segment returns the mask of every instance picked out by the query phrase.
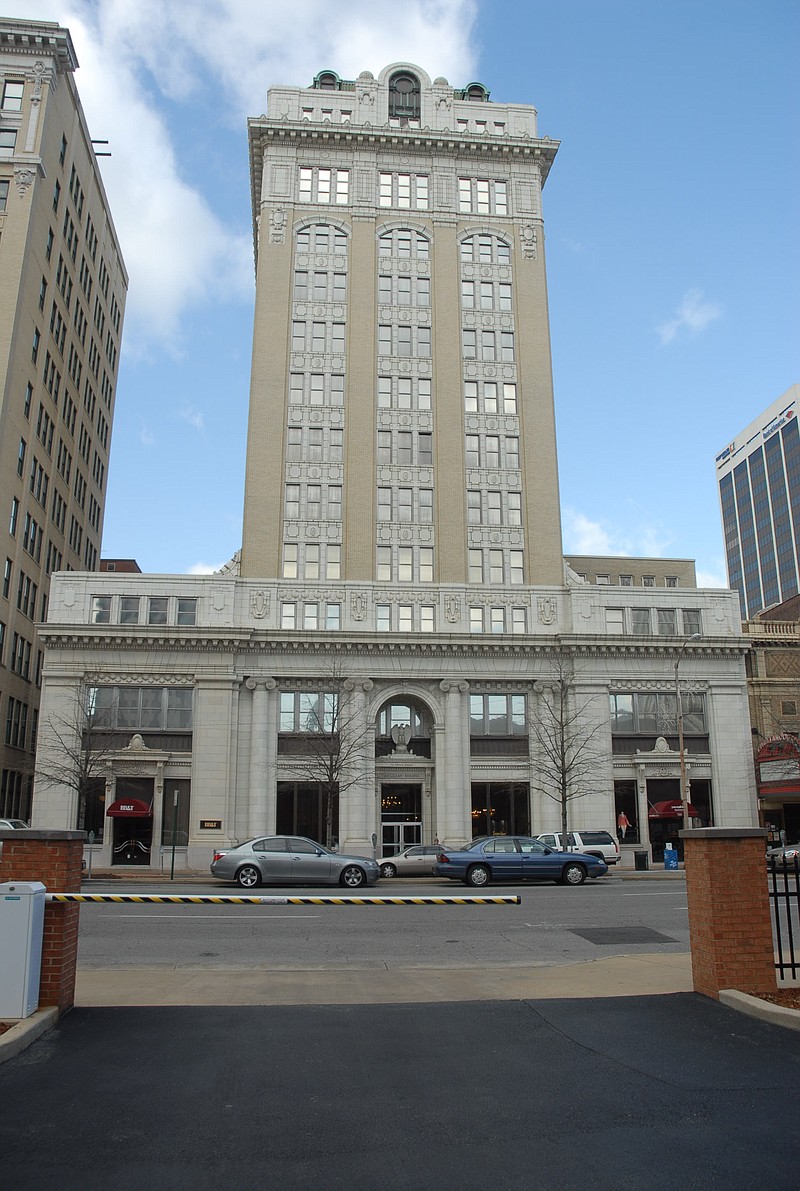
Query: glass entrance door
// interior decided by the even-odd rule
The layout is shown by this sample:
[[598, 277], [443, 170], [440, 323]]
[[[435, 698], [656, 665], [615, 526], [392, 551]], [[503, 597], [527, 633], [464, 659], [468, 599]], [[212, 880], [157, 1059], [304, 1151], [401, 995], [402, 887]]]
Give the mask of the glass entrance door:
[[418, 822], [383, 822], [382, 827], [382, 858], [389, 857], [402, 851], [407, 847], [422, 843], [422, 824]]

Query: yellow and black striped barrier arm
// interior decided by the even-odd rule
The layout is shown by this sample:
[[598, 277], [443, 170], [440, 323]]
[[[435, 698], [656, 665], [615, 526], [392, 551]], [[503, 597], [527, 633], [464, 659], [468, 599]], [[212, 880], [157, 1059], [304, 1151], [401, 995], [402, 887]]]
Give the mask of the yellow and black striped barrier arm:
[[180, 904], [307, 905], [515, 905], [522, 904], [519, 895], [382, 896], [286, 895], [143, 894], [126, 892], [114, 893], [54, 893], [46, 893], [46, 901], [58, 903], [99, 903]]

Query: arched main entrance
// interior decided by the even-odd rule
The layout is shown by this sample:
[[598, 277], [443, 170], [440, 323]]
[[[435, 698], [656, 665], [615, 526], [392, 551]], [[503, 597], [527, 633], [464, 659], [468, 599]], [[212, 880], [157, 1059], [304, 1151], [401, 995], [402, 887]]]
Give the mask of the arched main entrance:
[[376, 773], [379, 784], [380, 818], [379, 853], [381, 857], [391, 856], [411, 845], [433, 841], [434, 830], [430, 806], [432, 716], [422, 702], [412, 698], [393, 697], [381, 706], [376, 719]]

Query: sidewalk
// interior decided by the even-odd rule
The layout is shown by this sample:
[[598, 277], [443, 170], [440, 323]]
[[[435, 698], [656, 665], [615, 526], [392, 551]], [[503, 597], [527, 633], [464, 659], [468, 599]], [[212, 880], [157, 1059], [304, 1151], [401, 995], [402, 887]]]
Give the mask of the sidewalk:
[[329, 966], [287, 969], [165, 968], [78, 969], [76, 992], [76, 1007], [146, 1006], [337, 1005], [422, 1003], [532, 999], [621, 997], [689, 992], [692, 988], [690, 955], [681, 953], [611, 957], [577, 964], [542, 966], [460, 967], [333, 968]]

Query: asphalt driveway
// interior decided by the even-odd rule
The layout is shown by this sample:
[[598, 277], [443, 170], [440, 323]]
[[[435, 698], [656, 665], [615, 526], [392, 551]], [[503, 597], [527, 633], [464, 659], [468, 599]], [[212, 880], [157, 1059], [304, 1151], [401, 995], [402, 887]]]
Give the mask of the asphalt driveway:
[[141, 1191], [199, 1191], [246, 1187], [304, 1191], [314, 1187], [473, 1191], [592, 1187], [595, 1191], [633, 1189], [797, 1189], [800, 1137], [796, 1104], [800, 1072], [800, 1034], [750, 1019], [693, 993], [670, 996], [417, 1005], [76, 1009], [56, 1029], [0, 1069], [0, 1158], [3, 1185], [15, 1191]]

